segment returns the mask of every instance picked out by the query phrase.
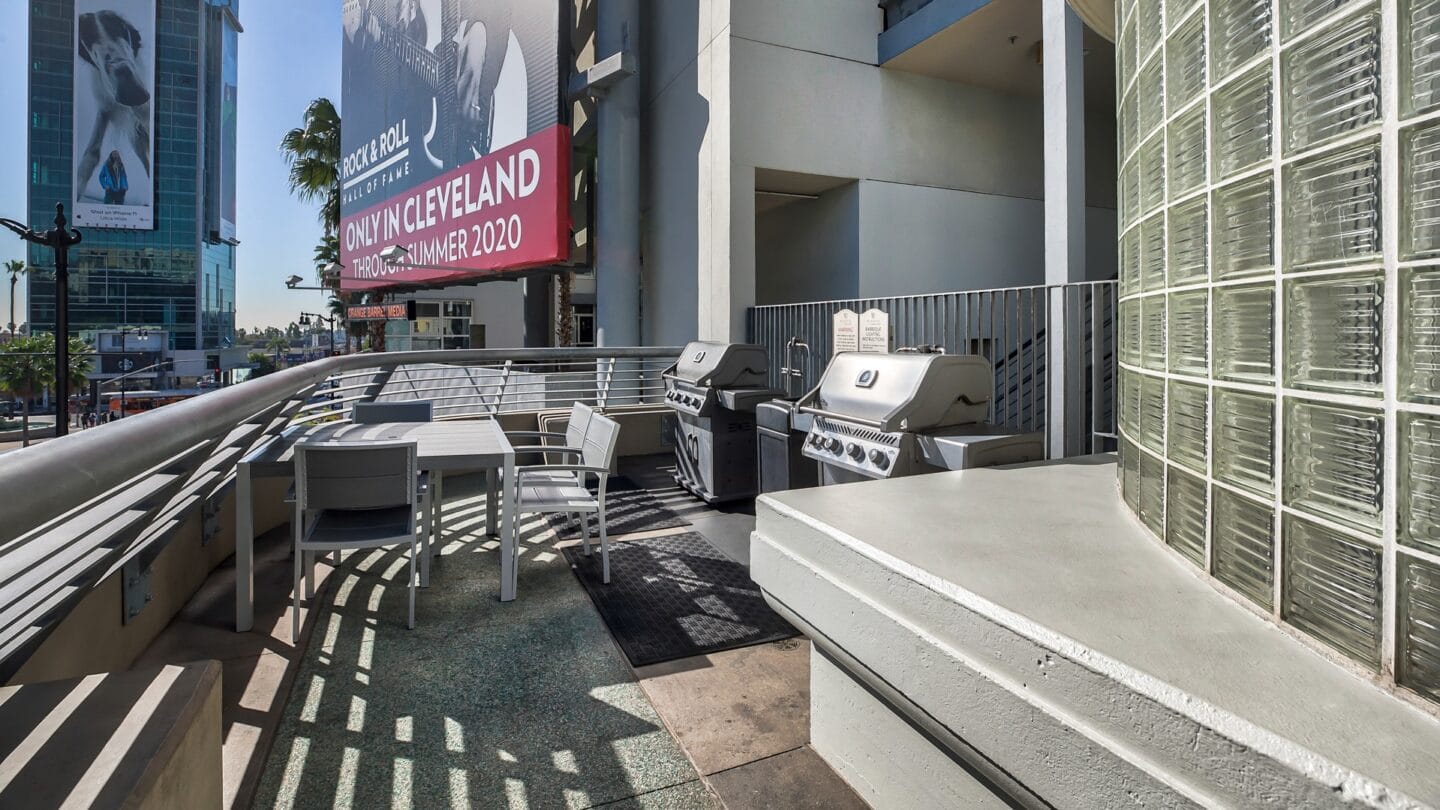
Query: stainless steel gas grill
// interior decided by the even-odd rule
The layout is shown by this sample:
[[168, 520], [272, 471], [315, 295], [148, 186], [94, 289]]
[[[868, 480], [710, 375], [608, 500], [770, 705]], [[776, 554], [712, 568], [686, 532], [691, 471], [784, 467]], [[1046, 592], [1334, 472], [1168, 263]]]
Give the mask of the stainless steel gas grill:
[[804, 455], [820, 462], [822, 485], [1043, 459], [1043, 436], [1039, 433], [1015, 434], [985, 422], [993, 393], [993, 365], [982, 356], [929, 353], [841, 353], [832, 360], [819, 385], [797, 403], [800, 411], [815, 419], [804, 444]]
[[699, 341], [688, 343], [676, 364], [665, 372], [666, 402], [676, 413], [676, 480], [683, 488], [710, 503], [753, 497], [757, 493], [755, 411], [757, 404], [781, 396], [782, 392], [768, 386], [768, 357], [763, 346]]

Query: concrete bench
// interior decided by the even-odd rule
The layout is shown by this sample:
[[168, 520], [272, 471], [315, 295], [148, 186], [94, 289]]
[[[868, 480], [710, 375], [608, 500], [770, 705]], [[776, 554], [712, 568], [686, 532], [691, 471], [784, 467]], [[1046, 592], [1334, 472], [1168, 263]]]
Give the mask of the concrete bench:
[[18, 810], [65, 807], [170, 809], [217, 808], [222, 804], [221, 666], [216, 661], [177, 665], [0, 688], [0, 807]]
[[876, 807], [986, 806], [1000, 796], [1023, 805], [1081, 806], [1440, 806], [1440, 720], [1311, 648], [1214, 588], [1176, 555], [1150, 538], [1119, 503], [1113, 457], [1081, 460], [937, 474], [771, 494], [757, 499], [757, 526], [751, 548], [751, 573], [769, 602], [813, 639], [811, 744], [859, 793]]

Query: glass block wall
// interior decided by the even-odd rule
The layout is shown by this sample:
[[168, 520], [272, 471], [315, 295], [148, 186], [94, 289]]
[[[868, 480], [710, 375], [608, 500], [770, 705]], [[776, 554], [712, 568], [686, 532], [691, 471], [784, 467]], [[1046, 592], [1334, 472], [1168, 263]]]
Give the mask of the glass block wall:
[[1440, 0], [1120, 0], [1117, 54], [1121, 282], [1120, 485], [1124, 501], [1148, 530], [1223, 590], [1359, 666], [1440, 703]]

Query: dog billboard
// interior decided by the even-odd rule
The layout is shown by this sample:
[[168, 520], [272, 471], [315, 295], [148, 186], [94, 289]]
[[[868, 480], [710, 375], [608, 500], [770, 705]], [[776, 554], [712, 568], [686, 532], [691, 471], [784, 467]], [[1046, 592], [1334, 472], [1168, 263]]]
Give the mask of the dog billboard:
[[570, 141], [561, 106], [561, 0], [345, 0], [343, 7], [341, 197], [341, 289], [359, 290], [401, 285], [440, 284], [505, 270], [558, 263], [569, 258]]
[[154, 187], [152, 174], [154, 115], [153, 97], [156, 0], [75, 0], [75, 59], [73, 97], [73, 223], [100, 228], [153, 229]]

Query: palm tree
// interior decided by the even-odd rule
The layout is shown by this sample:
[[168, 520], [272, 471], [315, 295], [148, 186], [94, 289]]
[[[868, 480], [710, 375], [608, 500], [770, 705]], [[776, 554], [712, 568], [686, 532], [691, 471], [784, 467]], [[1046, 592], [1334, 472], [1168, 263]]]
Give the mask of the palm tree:
[[335, 322], [345, 330], [346, 347], [346, 354], [351, 353], [351, 339], [356, 338], [358, 351], [358, 338], [363, 334], [363, 326], [358, 323], [353, 323], [348, 320], [347, 315], [348, 306], [345, 300], [338, 296], [334, 296], [329, 299], [327, 307], [330, 316], [336, 319]]
[[340, 260], [340, 250], [338, 233], [331, 233], [322, 234], [321, 241], [314, 247], [313, 258], [316, 269], [318, 283], [325, 285], [324, 269], [332, 263], [338, 264]]
[[317, 98], [308, 105], [303, 116], [303, 126], [292, 129], [282, 138], [280, 148], [290, 168], [289, 181], [292, 192], [303, 201], [320, 203], [319, 219], [326, 234], [338, 233], [340, 218], [340, 198], [339, 165], [341, 156], [340, 117], [332, 102], [325, 98]]
[[15, 288], [20, 276], [25, 274], [27, 270], [24, 262], [20, 260], [7, 260], [4, 265], [4, 271], [10, 275], [10, 294], [9, 327], [12, 339], [15, 337], [17, 325], [15, 319]]
[[[22, 399], [22, 446], [29, 445], [29, 399], [55, 383], [55, 337], [49, 333], [13, 339], [0, 350], [0, 388]], [[82, 389], [91, 366], [90, 347], [78, 338], [71, 338], [69, 344], [70, 380], [77, 390]], [[60, 410], [63, 418], [68, 418], [68, 403], [62, 403]]]
[[289, 339], [281, 335], [277, 334], [270, 338], [267, 344], [267, 348], [271, 349], [274, 353], [276, 366], [279, 366], [282, 351], [287, 351], [290, 345]]

